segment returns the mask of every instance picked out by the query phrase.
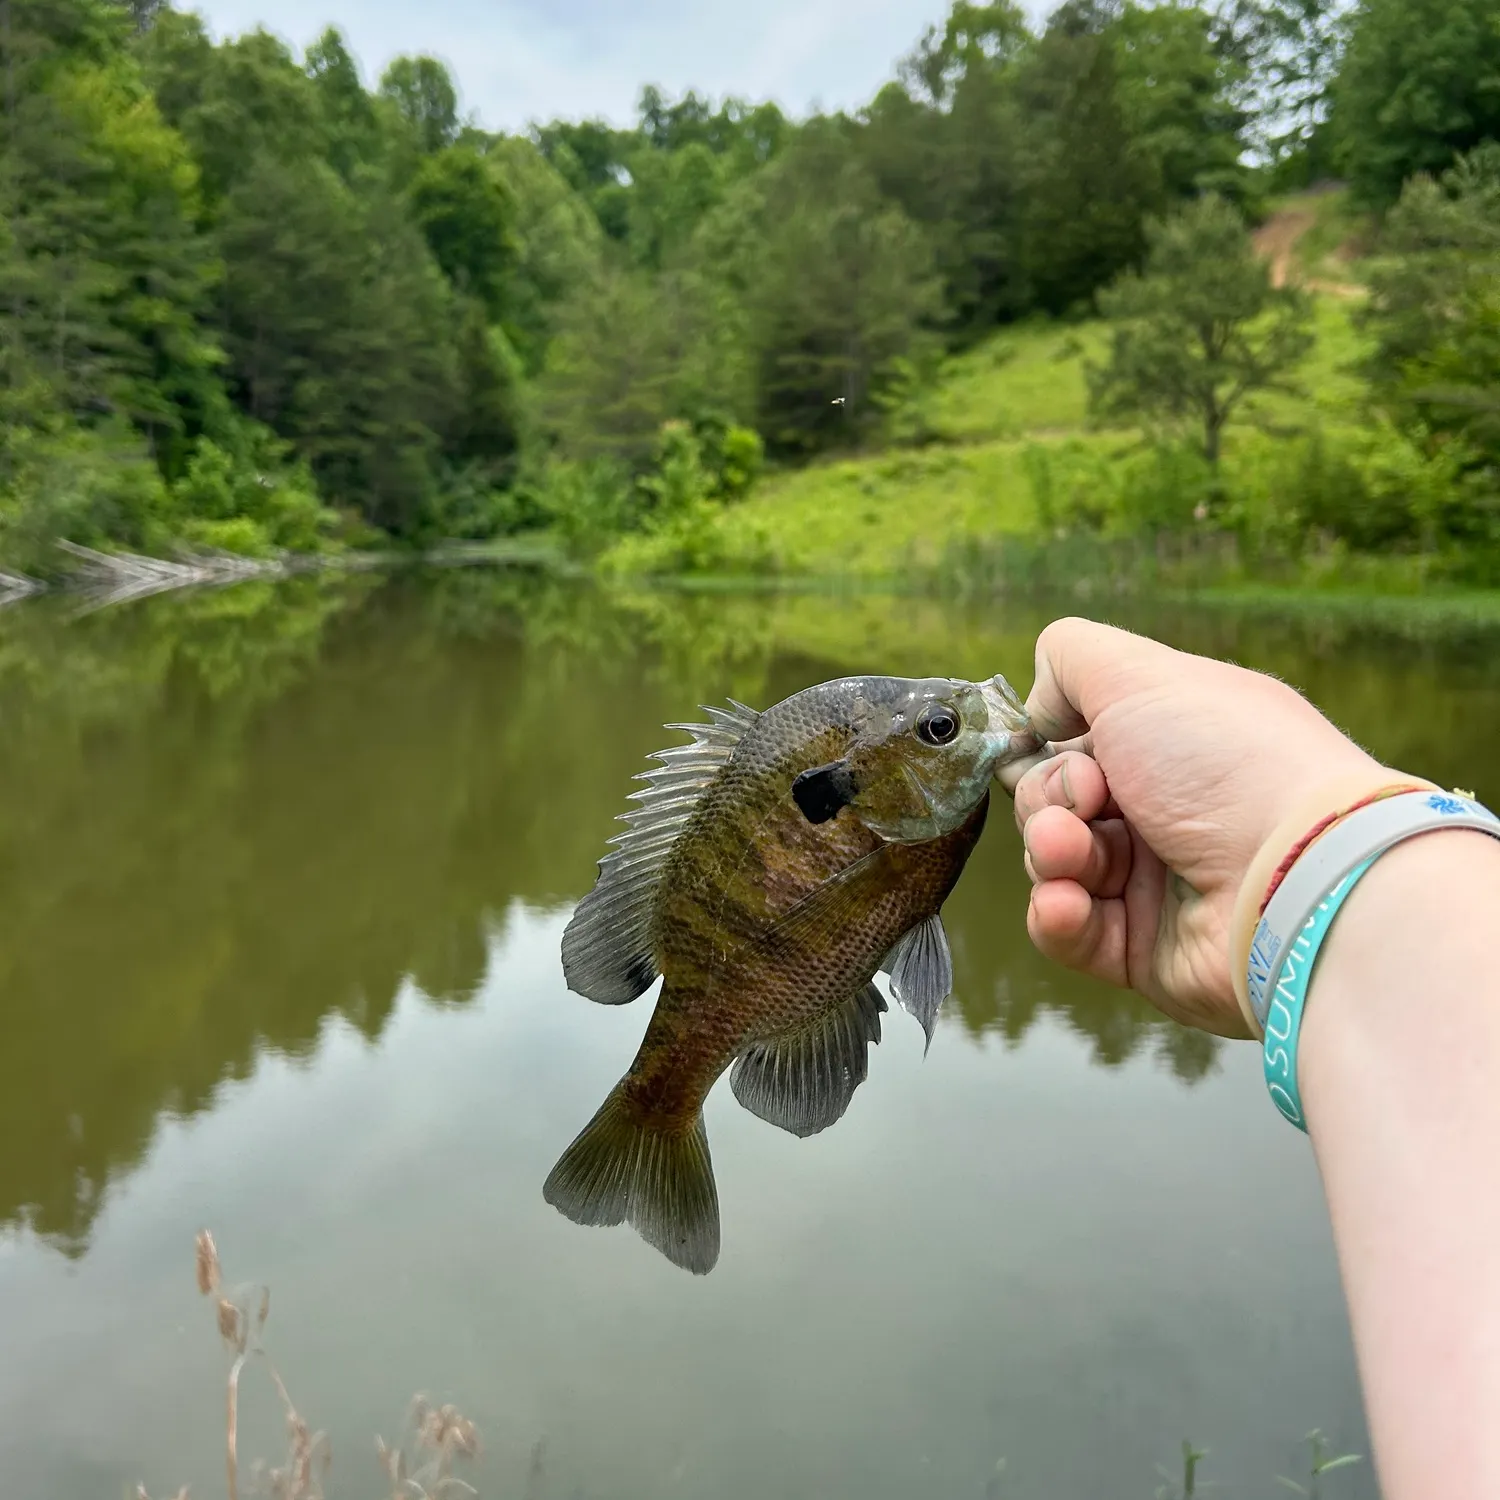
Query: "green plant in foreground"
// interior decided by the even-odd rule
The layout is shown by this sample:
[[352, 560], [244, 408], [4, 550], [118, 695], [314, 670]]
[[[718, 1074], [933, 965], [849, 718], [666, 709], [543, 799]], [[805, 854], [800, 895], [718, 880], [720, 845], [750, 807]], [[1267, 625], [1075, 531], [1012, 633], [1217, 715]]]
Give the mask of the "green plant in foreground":
[[[1208, 1450], [1198, 1449], [1185, 1439], [1181, 1445], [1182, 1459], [1182, 1472], [1180, 1481], [1162, 1465], [1156, 1465], [1165, 1482], [1156, 1491], [1156, 1500], [1192, 1500], [1209, 1488], [1217, 1488], [1219, 1482], [1198, 1478], [1199, 1465], [1208, 1455]], [[1312, 1450], [1308, 1484], [1304, 1485], [1279, 1474], [1277, 1481], [1289, 1490], [1310, 1500], [1319, 1500], [1321, 1476], [1360, 1462], [1360, 1455], [1349, 1453], [1330, 1457], [1326, 1440], [1319, 1429], [1314, 1429], [1305, 1436]]]
[[1197, 1449], [1185, 1439], [1181, 1446], [1183, 1465], [1180, 1489], [1176, 1484], [1172, 1474], [1159, 1463], [1156, 1468], [1166, 1482], [1156, 1490], [1156, 1500], [1191, 1500], [1203, 1490], [1214, 1485], [1215, 1481], [1200, 1481], [1197, 1476], [1198, 1466], [1208, 1455], [1208, 1450]]
[[1278, 1482], [1289, 1490], [1310, 1500], [1317, 1500], [1321, 1492], [1320, 1485], [1321, 1476], [1338, 1469], [1348, 1467], [1360, 1461], [1360, 1455], [1349, 1453], [1329, 1458], [1326, 1441], [1319, 1429], [1314, 1429], [1305, 1436], [1312, 1450], [1312, 1456], [1308, 1485], [1303, 1485], [1285, 1476], [1277, 1475]]

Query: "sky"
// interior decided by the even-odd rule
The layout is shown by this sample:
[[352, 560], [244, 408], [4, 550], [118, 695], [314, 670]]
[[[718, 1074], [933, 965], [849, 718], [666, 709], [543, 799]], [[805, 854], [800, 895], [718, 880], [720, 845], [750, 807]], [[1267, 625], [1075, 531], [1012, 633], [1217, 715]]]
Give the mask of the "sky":
[[197, 6], [217, 38], [237, 34], [261, 24], [301, 50], [330, 23], [339, 26], [371, 85], [396, 54], [424, 52], [446, 62], [461, 90], [461, 110], [476, 112], [484, 128], [513, 132], [547, 119], [601, 117], [619, 125], [633, 124], [640, 88], [653, 81], [673, 98], [691, 87], [716, 99], [731, 93], [757, 101], [770, 99], [800, 117], [811, 108], [854, 108], [868, 101], [926, 29], [947, 14], [945, 0], [424, 0], [198, 0]]

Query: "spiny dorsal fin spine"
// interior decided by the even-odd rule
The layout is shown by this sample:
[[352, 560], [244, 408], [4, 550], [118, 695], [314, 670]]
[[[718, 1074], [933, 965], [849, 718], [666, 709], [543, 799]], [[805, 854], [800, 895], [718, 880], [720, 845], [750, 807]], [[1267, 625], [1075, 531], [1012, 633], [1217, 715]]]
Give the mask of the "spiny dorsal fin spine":
[[630, 806], [618, 818], [627, 828], [607, 841], [611, 849], [600, 861], [597, 883], [578, 907], [563, 936], [562, 957], [568, 987], [602, 1003], [625, 1004], [647, 989], [659, 971], [655, 959], [653, 925], [661, 876], [675, 843], [759, 714], [732, 699], [732, 709], [705, 707], [712, 723], [676, 723], [666, 726], [692, 735], [692, 743], [651, 753], [661, 765], [634, 777], [648, 785], [627, 795]]

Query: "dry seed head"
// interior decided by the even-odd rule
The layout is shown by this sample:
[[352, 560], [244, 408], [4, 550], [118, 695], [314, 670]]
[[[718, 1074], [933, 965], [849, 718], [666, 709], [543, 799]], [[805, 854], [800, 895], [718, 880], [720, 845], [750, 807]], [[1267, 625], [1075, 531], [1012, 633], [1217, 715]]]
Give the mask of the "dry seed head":
[[455, 1412], [448, 1428], [453, 1448], [466, 1456], [473, 1457], [478, 1453], [479, 1441], [476, 1424]]
[[418, 1413], [417, 1440], [421, 1446], [436, 1451], [458, 1452], [472, 1457], [478, 1450], [478, 1434], [475, 1424], [459, 1412], [456, 1406], [448, 1404], [436, 1409], [430, 1406], [420, 1396], [414, 1404], [414, 1410]]
[[211, 1233], [205, 1229], [200, 1231], [196, 1237], [196, 1279], [200, 1294], [207, 1295], [218, 1290], [221, 1282], [221, 1269], [217, 1249]]
[[243, 1321], [239, 1308], [228, 1299], [220, 1298], [217, 1307], [217, 1318], [220, 1335], [226, 1343], [238, 1349], [243, 1348]]

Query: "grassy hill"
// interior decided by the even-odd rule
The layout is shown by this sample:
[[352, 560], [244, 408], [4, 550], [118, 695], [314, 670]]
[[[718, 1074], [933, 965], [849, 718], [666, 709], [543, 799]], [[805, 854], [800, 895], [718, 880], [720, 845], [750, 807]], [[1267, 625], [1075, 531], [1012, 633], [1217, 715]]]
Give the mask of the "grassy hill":
[[[1052, 453], [1074, 470], [1092, 460], [1103, 479], [1143, 447], [1138, 431], [1092, 428], [1087, 421], [1086, 359], [1101, 353], [1107, 333], [1100, 323], [1065, 327], [1043, 324], [1011, 329], [950, 362], [921, 404], [922, 443], [831, 461], [765, 479], [748, 499], [714, 519], [713, 571], [895, 579], [913, 568], [931, 568], [952, 543], [1038, 533], [1037, 458]], [[1361, 383], [1349, 368], [1361, 351], [1349, 297], [1315, 293], [1317, 343], [1298, 373], [1302, 394], [1264, 396], [1227, 435], [1225, 473], [1238, 476], [1276, 462], [1287, 438], [1319, 428], [1326, 432], [1358, 428]], [[625, 572], [652, 567], [653, 541], [633, 538], [618, 546], [612, 564]]]
[[[1190, 483], [1202, 490], [1204, 477], [1167, 472], [1137, 429], [1090, 425], [1085, 365], [1104, 355], [1109, 333], [1103, 322], [1016, 324], [944, 364], [932, 386], [914, 396], [893, 427], [902, 438], [880, 451], [842, 457], [765, 478], [746, 501], [700, 520], [690, 548], [678, 537], [629, 537], [606, 560], [621, 573], [769, 574], [878, 583], [930, 570], [955, 550], [1067, 529], [1108, 528], [1117, 518], [1175, 504], [1188, 520], [1194, 509]], [[1380, 465], [1379, 435], [1362, 406], [1365, 387], [1356, 367], [1366, 349], [1354, 317], [1364, 298], [1358, 263], [1368, 225], [1349, 212], [1342, 191], [1320, 190], [1281, 199], [1255, 236], [1276, 280], [1304, 285], [1313, 299], [1315, 343], [1295, 374], [1296, 392], [1263, 394], [1244, 407], [1226, 435], [1221, 473], [1226, 492], [1274, 528], [1294, 493], [1334, 493], [1348, 481], [1348, 462]], [[1406, 480], [1394, 472], [1384, 481], [1394, 494]]]

